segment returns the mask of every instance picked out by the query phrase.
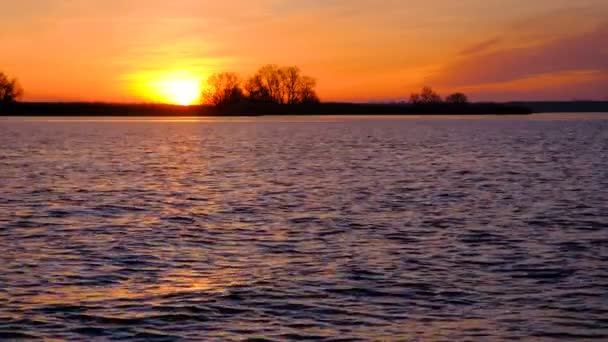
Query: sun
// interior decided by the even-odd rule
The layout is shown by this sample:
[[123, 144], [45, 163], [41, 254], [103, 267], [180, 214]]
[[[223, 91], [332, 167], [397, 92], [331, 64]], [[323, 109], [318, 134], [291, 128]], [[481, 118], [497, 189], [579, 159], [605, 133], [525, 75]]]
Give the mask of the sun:
[[186, 106], [200, 103], [202, 90], [202, 81], [207, 73], [202, 70], [174, 69], [176, 70], [161, 70], [141, 71], [128, 75], [127, 78], [130, 82], [130, 91], [139, 98], [156, 103], [162, 103]]
[[200, 99], [201, 93], [200, 81], [195, 79], [169, 79], [158, 81], [158, 92], [163, 101], [170, 103], [184, 106], [191, 105], [198, 103]]

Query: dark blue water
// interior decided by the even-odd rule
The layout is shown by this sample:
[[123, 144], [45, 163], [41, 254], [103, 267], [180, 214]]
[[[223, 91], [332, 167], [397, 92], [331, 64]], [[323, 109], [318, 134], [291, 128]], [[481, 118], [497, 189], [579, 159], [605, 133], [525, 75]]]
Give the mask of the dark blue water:
[[608, 340], [608, 115], [538, 115], [526, 117], [392, 118], [331, 117], [176, 120], [78, 119], [0, 119], [0, 339], [35, 338], [78, 340], [308, 340], [331, 341], [382, 340], [450, 341], [469, 340]]

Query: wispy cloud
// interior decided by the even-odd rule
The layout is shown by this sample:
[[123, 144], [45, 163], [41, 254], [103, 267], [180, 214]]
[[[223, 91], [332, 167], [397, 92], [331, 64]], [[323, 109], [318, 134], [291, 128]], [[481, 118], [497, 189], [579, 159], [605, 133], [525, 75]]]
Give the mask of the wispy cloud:
[[[506, 82], [529, 78], [535, 76], [572, 71], [603, 71], [608, 70], [608, 30], [608, 22], [591, 31], [562, 38], [531, 46], [524, 47], [504, 48], [489, 52], [482, 52], [475, 54], [463, 56], [455, 62], [448, 64], [428, 80], [433, 84], [439, 84], [443, 86], [476, 86]], [[481, 44], [481, 50], [488, 47]], [[486, 41], [485, 45], [494, 45]]]
[[486, 51], [499, 44], [502, 41], [498, 38], [494, 38], [486, 40], [472, 46], [466, 48], [461, 51], [460, 50], [460, 55], [468, 55], [481, 53]]

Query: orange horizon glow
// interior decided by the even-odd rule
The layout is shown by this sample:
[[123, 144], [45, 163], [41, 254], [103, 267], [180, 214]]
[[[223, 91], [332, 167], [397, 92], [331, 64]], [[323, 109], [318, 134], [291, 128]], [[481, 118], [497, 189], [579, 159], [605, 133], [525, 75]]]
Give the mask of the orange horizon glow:
[[318, 81], [317, 92], [322, 101], [391, 101], [404, 99], [424, 85], [430, 85], [442, 94], [466, 90], [472, 100], [608, 99], [608, 51], [597, 47], [608, 46], [608, 3], [604, 0], [580, 0], [573, 6], [571, 0], [541, 0], [533, 2], [514, 0], [480, 2], [475, 0], [452, 2], [433, 0], [420, 3], [387, 0], [319, 1], [302, 2], [271, 0], [217, 2], [196, 0], [167, 1], [149, 0], [143, 8], [138, 0], [72, 2], [55, 0], [9, 1], [0, 13], [3, 29], [0, 33], [0, 71], [19, 79], [25, 90], [24, 101], [79, 101], [168, 103], [186, 105], [198, 103], [202, 86], [210, 74], [231, 70], [246, 78], [265, 64], [296, 65]]

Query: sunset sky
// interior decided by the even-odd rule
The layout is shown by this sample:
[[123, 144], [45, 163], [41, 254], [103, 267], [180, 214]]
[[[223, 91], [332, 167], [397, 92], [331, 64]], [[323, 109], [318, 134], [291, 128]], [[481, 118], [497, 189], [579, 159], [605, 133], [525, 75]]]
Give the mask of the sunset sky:
[[608, 99], [608, 0], [431, 0], [419, 1], [397, 0], [170, 0], [21, 0], [3, 2], [0, 14], [0, 70], [19, 78], [26, 91], [25, 100], [152, 102], [166, 101], [169, 95], [163, 93], [165, 85], [176, 80], [196, 83], [217, 71], [237, 71], [245, 77], [264, 64], [296, 65], [318, 80], [318, 93], [324, 101], [378, 101], [402, 99], [421, 85], [430, 85], [442, 93], [458, 90], [469, 93], [474, 100]]

